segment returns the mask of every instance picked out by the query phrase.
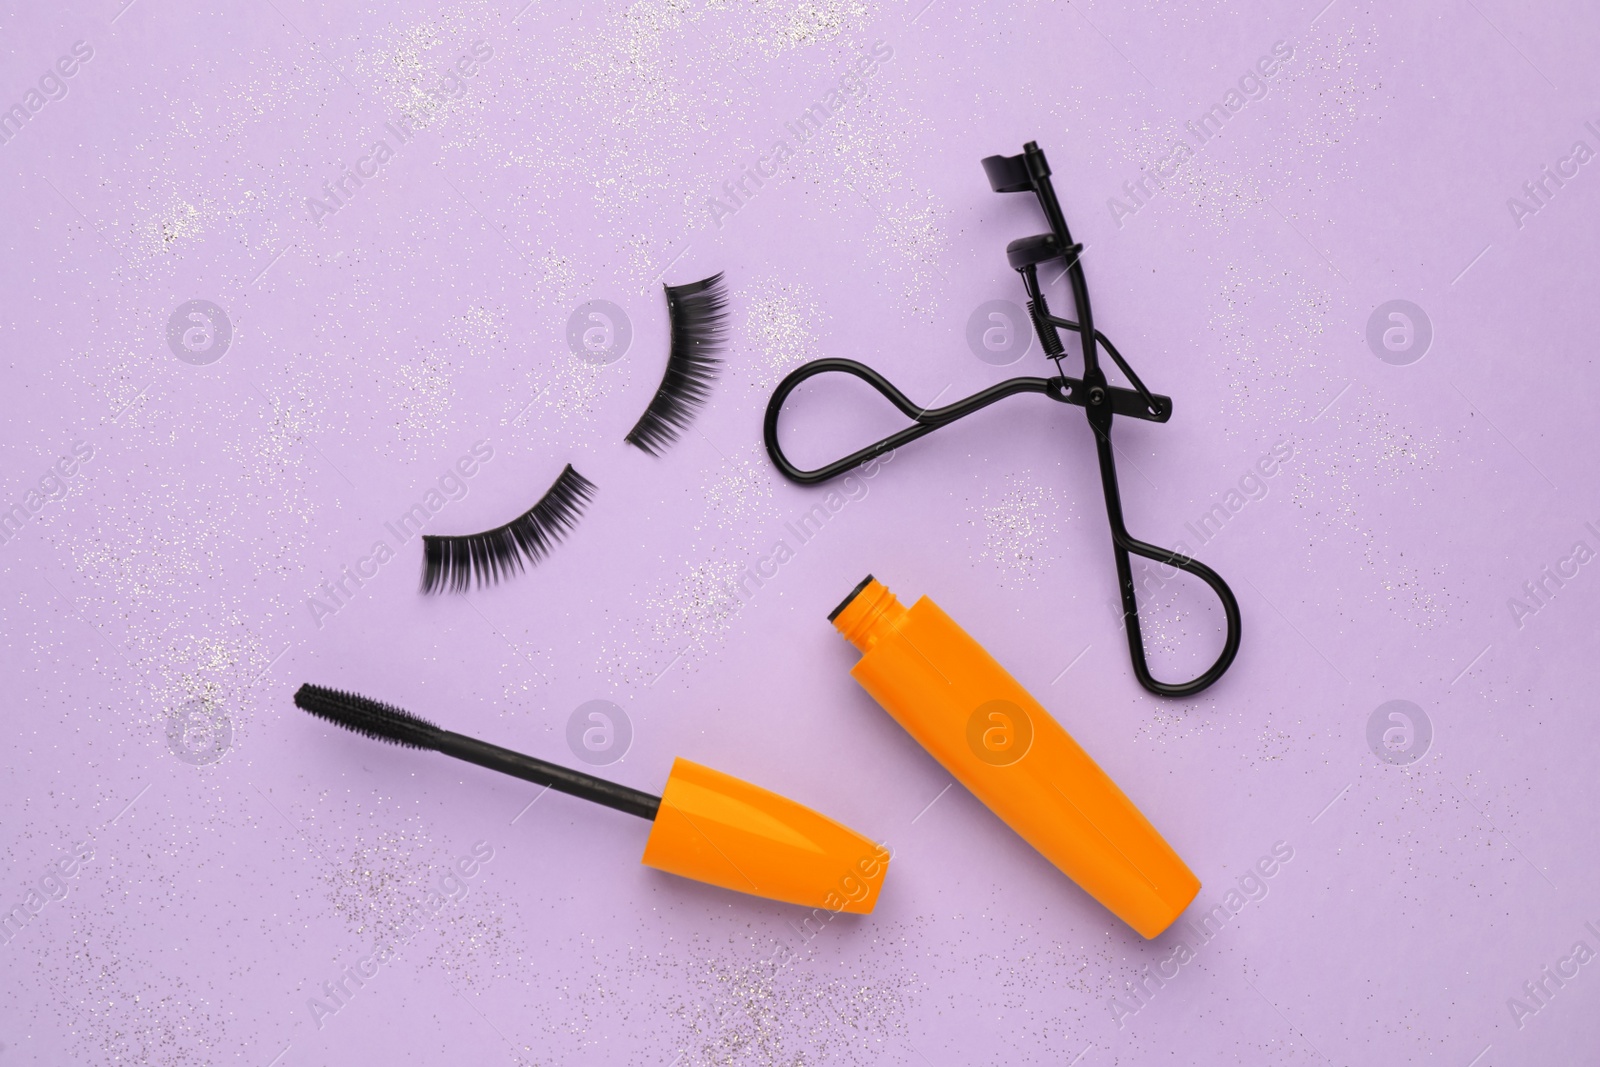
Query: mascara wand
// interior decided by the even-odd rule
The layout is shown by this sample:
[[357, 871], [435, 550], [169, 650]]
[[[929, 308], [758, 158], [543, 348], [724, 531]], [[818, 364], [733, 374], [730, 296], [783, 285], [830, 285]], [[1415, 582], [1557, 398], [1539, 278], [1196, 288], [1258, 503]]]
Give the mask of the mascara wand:
[[679, 758], [675, 760], [661, 797], [450, 731], [394, 706], [353, 694], [305, 683], [295, 694], [294, 703], [306, 712], [366, 737], [413, 748], [434, 751], [652, 821], [642, 864], [731, 890], [789, 903], [859, 914], [873, 910], [886, 871], [889, 852], [860, 834], [796, 802], [713, 769]]

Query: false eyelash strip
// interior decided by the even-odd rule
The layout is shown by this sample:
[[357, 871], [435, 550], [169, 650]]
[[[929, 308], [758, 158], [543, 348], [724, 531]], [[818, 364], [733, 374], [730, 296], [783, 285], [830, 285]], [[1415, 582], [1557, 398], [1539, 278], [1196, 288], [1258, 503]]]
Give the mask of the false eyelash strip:
[[424, 555], [422, 593], [464, 592], [474, 580], [479, 587], [496, 583], [538, 562], [577, 522], [596, 487], [568, 464], [549, 490], [532, 508], [511, 522], [488, 531], [462, 536], [423, 535]]
[[671, 337], [669, 356], [663, 380], [645, 411], [624, 440], [653, 455], [660, 455], [682, 432], [708, 400], [721, 363], [719, 356], [727, 341], [727, 301], [724, 275], [720, 272], [708, 278], [679, 286], [666, 286]]

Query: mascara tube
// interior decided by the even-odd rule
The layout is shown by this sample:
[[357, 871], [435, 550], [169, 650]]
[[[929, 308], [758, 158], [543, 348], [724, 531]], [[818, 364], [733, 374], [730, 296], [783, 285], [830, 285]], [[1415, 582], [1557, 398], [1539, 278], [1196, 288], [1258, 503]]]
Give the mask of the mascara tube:
[[1197, 895], [1200, 881], [1122, 791], [1057, 722], [992, 656], [925, 595], [907, 610], [888, 589], [869, 575], [829, 617], [836, 629], [863, 654], [850, 673], [886, 711], [976, 797], [1066, 875], [1145, 938], [1154, 938], [1167, 929]]

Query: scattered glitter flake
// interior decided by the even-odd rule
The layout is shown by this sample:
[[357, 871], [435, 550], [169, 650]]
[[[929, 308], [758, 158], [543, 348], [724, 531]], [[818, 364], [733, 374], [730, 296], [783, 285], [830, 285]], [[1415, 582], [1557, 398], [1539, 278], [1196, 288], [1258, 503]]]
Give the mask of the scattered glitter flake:
[[391, 813], [380, 827], [363, 826], [342, 828], [344, 833], [359, 832], [357, 839], [323, 843], [329, 864], [322, 872], [328, 905], [358, 939], [378, 943], [394, 937], [416, 903], [428, 894], [430, 868], [449, 859], [440, 857], [415, 816], [397, 820]]
[[607, 400], [627, 385], [631, 361], [627, 359], [604, 366], [587, 363], [563, 351], [555, 354], [542, 366], [525, 372], [518, 383], [506, 390], [501, 413], [501, 424], [532, 431], [544, 437], [573, 430], [593, 432], [596, 416], [605, 409]]
[[476, 306], [470, 307], [447, 325], [446, 334], [461, 352], [469, 366], [487, 366], [492, 359], [508, 351], [511, 341], [511, 337], [503, 310]]
[[120, 605], [124, 615], [138, 615], [143, 608], [153, 608], [152, 598], [172, 596], [206, 570], [207, 559], [193, 542], [192, 531], [173, 530], [152, 509], [144, 514], [104, 514], [98, 536], [80, 538], [73, 552], [74, 563], [86, 584], [98, 590], [103, 598]]
[[158, 209], [155, 217], [145, 223], [137, 238], [140, 251], [152, 255], [174, 252], [180, 242], [197, 240], [205, 231], [206, 223], [218, 213], [214, 205], [196, 205], [175, 194], [167, 203]]
[[1056, 517], [1059, 509], [1058, 494], [1048, 491], [1028, 474], [1011, 474], [1006, 476], [1006, 488], [991, 502], [991, 493], [986, 489], [979, 510], [984, 536], [983, 558], [992, 562], [1005, 575], [1035, 581], [1058, 552]]
[[1268, 725], [1257, 737], [1258, 747], [1253, 756], [1247, 752], [1240, 753], [1255, 762], [1282, 762], [1293, 752], [1295, 735]]
[[[1158, 126], [1145, 122], [1115, 137], [1120, 153], [1140, 170], [1128, 179], [1135, 187], [1143, 183], [1148, 190], [1154, 170], [1166, 173], [1149, 203], [1142, 205], [1123, 188], [1115, 193], [1124, 211], [1132, 208], [1141, 218], [1146, 210], [1158, 210], [1166, 201], [1185, 205], [1213, 228], [1227, 230], [1237, 219], [1255, 214], [1271, 193], [1261, 185], [1262, 179], [1254, 169], [1236, 164], [1220, 149], [1207, 143], [1196, 150], [1193, 136], [1178, 119]], [[1119, 218], [1121, 225], [1135, 224]], [[1177, 151], [1179, 145], [1188, 151]]]
[[154, 686], [158, 693], [166, 689], [166, 702], [170, 707], [188, 698], [200, 697], [217, 704], [238, 708], [247, 699], [251, 684], [271, 659], [264, 643], [238, 626], [239, 634], [224, 636], [186, 637], [173, 641], [165, 648], [153, 668], [167, 684]]
[[1419, 431], [1403, 425], [1395, 412], [1385, 406], [1374, 406], [1362, 395], [1347, 396], [1320, 420], [1329, 424], [1320, 436], [1307, 443], [1307, 463], [1294, 472], [1293, 499], [1306, 521], [1315, 526], [1322, 540], [1334, 531], [1344, 530], [1361, 549], [1366, 565], [1376, 568], [1394, 555], [1381, 540], [1371, 506], [1363, 504], [1363, 490], [1376, 497], [1380, 491], [1405, 493], [1414, 506], [1429, 489], [1442, 450], [1438, 434]]
[[[1135, 198], [1125, 188], [1115, 193], [1126, 211], [1143, 216], [1146, 196], [1156, 206], [1171, 202], [1187, 206], [1197, 220], [1217, 231], [1229, 231], [1241, 220], [1272, 212], [1271, 201], [1280, 191], [1331, 181], [1350, 153], [1350, 142], [1365, 121], [1381, 121], [1386, 100], [1379, 100], [1385, 79], [1376, 67], [1375, 27], [1334, 31], [1331, 24], [1309, 37], [1293, 39], [1294, 53], [1267, 83], [1265, 96], [1253, 101], [1220, 133], [1198, 144], [1192, 130], [1196, 115], [1185, 113], [1161, 122], [1141, 121], [1116, 138], [1119, 150], [1137, 171], [1129, 176], [1130, 186], [1144, 184], [1146, 192]], [[1291, 150], [1271, 152], [1271, 167], [1260, 166], [1261, 151], [1241, 151], [1232, 146], [1277, 136], [1293, 142]], [[1221, 82], [1213, 91], [1218, 97], [1233, 87]]]
[[1420, 633], [1436, 629], [1448, 620], [1457, 605], [1457, 598], [1445, 585], [1446, 563], [1433, 565], [1426, 580], [1420, 568], [1403, 564], [1404, 552], [1398, 552], [1396, 561], [1388, 565], [1389, 574], [1380, 579], [1379, 586], [1383, 594], [1382, 598], [1391, 611], [1414, 626]]
[[1187, 740], [1197, 735], [1216, 730], [1219, 725], [1214, 708], [1202, 704], [1196, 706], [1173, 703], [1152, 703], [1148, 705], [1148, 717], [1139, 723], [1136, 735], [1157, 744], [1168, 745]]
[[1136, 577], [1139, 590], [1139, 620], [1144, 647], [1153, 669], [1159, 657], [1199, 657], [1194, 648], [1213, 632], [1220, 632], [1221, 608], [1208, 612], [1194, 604], [1199, 591], [1189, 591], [1190, 579], [1178, 578], [1163, 583], [1153, 567], [1144, 566]]
[[908, 313], [925, 321], [933, 322], [938, 313], [939, 283], [944, 277], [943, 264], [948, 247], [948, 237], [944, 228], [949, 214], [930, 192], [918, 203], [879, 205], [879, 214], [874, 233], [885, 245], [903, 257], [895, 276], [901, 288], [900, 293]]
[[398, 384], [402, 387], [397, 394], [396, 443], [409, 455], [417, 455], [427, 445], [433, 445], [443, 440], [451, 426], [446, 418], [455, 396], [453, 364], [434, 351], [423, 350], [412, 363], [401, 365], [397, 370]]
[[748, 525], [751, 520], [771, 514], [774, 480], [765, 456], [752, 454], [748, 456], [738, 455], [714, 469], [704, 489], [704, 515], [693, 527], [697, 532], [708, 528], [715, 532], [719, 543], [744, 542], [740, 528]]
[[640, 613], [629, 639], [622, 644], [624, 680], [651, 682], [674, 661], [682, 669], [693, 669], [695, 662], [718, 650], [744, 603], [734, 590], [745, 563], [729, 560], [719, 551], [714, 557], [692, 562], [676, 576], [668, 577], [640, 601]]
[[840, 113], [832, 131], [829, 158], [842, 187], [871, 202], [875, 202], [895, 191], [910, 188], [903, 147], [895, 147], [896, 138], [915, 136], [923, 132], [924, 119], [913, 114], [894, 112], [888, 103], [869, 95], [859, 108]]
[[816, 149], [799, 154], [794, 164], [796, 176], [830, 191], [834, 207], [856, 209], [864, 200], [874, 215], [874, 254], [885, 269], [907, 315], [933, 322], [948, 257], [950, 212], [939, 197], [908, 176], [920, 169], [908, 162], [910, 147], [927, 136], [927, 118], [879, 93], [869, 92], [859, 102], [835, 114]]
[[469, 18], [459, 10], [445, 10], [426, 22], [392, 29], [380, 37], [375, 46], [358, 52], [352, 59], [353, 72], [367, 83], [375, 79], [382, 84], [387, 113], [408, 115], [414, 128], [425, 130], [450, 121], [457, 112], [472, 106], [473, 96], [470, 92], [449, 93], [441, 90], [441, 82], [455, 61], [457, 51], [487, 28], [483, 17]]
[[687, 1067], [713, 1067], [737, 1061], [776, 1067], [812, 1063], [875, 1063], [885, 1044], [909, 1036], [905, 1016], [917, 983], [903, 967], [843, 969], [827, 967], [811, 960], [760, 959], [753, 962], [716, 956], [686, 961], [677, 1002], [661, 1014], [677, 1026], [676, 1043], [685, 1050], [681, 1062]]
[[733, 44], [739, 52], [757, 51], [770, 58], [792, 50], [808, 48], [834, 41], [845, 34], [863, 29], [871, 9], [859, 0], [757, 0], [753, 3], [732, 3], [727, 0], [712, 0], [707, 10], [733, 11], [744, 35]]
[[586, 279], [581, 286], [577, 269], [572, 259], [551, 248], [536, 262], [540, 273], [534, 287], [535, 293], [544, 297], [547, 307], [561, 308], [576, 303], [581, 289], [593, 282]]
[[1370, 405], [1363, 396], [1354, 398], [1357, 402], [1334, 407], [1326, 416], [1335, 426], [1349, 428], [1343, 439], [1316, 445], [1318, 457], [1327, 463], [1346, 467], [1359, 466], [1371, 474], [1377, 487], [1423, 486], [1436, 471], [1442, 448], [1438, 433], [1424, 433], [1402, 423], [1400, 417], [1390, 407]]
[[[1268, 425], [1263, 421], [1297, 400], [1306, 372], [1318, 366], [1317, 347], [1334, 312], [1331, 293], [1284, 270], [1258, 272], [1231, 262], [1223, 267], [1223, 285], [1213, 308], [1210, 329], [1217, 339], [1222, 368], [1230, 385], [1228, 433], [1234, 436], [1265, 432], [1281, 433], [1281, 425]], [[1264, 321], [1273, 324], [1265, 335], [1261, 332]]]
[[1319, 418], [1316, 433], [1297, 446], [1297, 467], [1290, 473], [1291, 501], [1304, 536], [1308, 561], [1337, 547], [1350, 550], [1355, 572], [1371, 576], [1364, 598], [1380, 604], [1420, 632], [1429, 632], [1458, 616], [1463, 606], [1442, 563], [1420, 564], [1407, 556], [1407, 546], [1394, 544], [1387, 532], [1411, 509], [1425, 505], [1438, 482], [1441, 458], [1445, 451], [1439, 432], [1411, 427], [1391, 405], [1377, 405], [1357, 386]]
[[[260, 433], [229, 436], [224, 442], [225, 453], [237, 460], [253, 481], [264, 484], [289, 483], [291, 488], [298, 480], [286, 476], [300, 473], [308, 461], [309, 449], [302, 447], [315, 430], [324, 425], [326, 402], [307, 377], [297, 377], [292, 385], [280, 391], [260, 396], [261, 404], [268, 411], [265, 426]], [[302, 501], [301, 507], [314, 507], [309, 501]]]
[[530, 649], [519, 647], [517, 655], [509, 655], [500, 662], [501, 690], [499, 713], [502, 717], [525, 715], [541, 718], [546, 713], [548, 686], [556, 666], [543, 649]]
[[[1296, 58], [1281, 71], [1288, 90], [1292, 124], [1306, 161], [1321, 165], [1330, 155], [1323, 150], [1339, 146], [1340, 153], [1348, 153], [1348, 141], [1363, 122], [1381, 122], [1386, 103], [1384, 73], [1375, 67], [1378, 60], [1378, 23], [1374, 20], [1361, 29], [1349, 22], [1341, 30], [1332, 19], [1323, 32], [1296, 45]], [[1306, 91], [1293, 92], [1303, 85]]]
[[508, 975], [511, 938], [506, 933], [510, 902], [500, 882], [506, 877], [505, 863], [492, 841], [461, 842], [448, 849], [435, 841], [421, 816], [403, 813], [381, 798], [337, 800], [324, 792], [318, 805], [322, 812], [333, 804], [340, 813], [336, 825], [326, 819], [310, 820], [307, 832], [319, 863], [328, 907], [344, 922], [355, 944], [363, 946], [396, 945], [403, 957], [422, 968], [440, 967], [452, 981], [467, 986], [485, 985]]
[[71, 1036], [78, 1054], [73, 1061], [114, 1064], [160, 1064], [175, 1067], [206, 1067], [217, 1062], [216, 1050], [248, 1047], [261, 1039], [247, 1030], [211, 981], [197, 982], [191, 976], [165, 965], [174, 958], [170, 949], [163, 960], [129, 945], [122, 930], [97, 918], [62, 938], [49, 966], [57, 980], [70, 976], [62, 985], [54, 1007], [77, 1021]]
[[809, 289], [801, 285], [762, 281], [743, 287], [738, 303], [748, 309], [741, 330], [733, 341], [739, 358], [733, 363], [736, 371], [743, 376], [750, 387], [764, 394], [768, 393], [787, 372], [820, 355], [814, 335], [824, 318]]
[[[710, 187], [713, 163], [707, 159], [700, 175], [668, 172], [667, 160], [693, 159], [709, 128], [707, 86], [690, 81], [671, 59], [686, 39], [701, 44], [696, 25], [700, 13], [683, 0], [641, 0], [608, 17], [600, 32], [573, 46], [569, 60], [581, 75], [575, 118], [586, 127], [595, 205], [615, 220], [620, 232], [632, 235], [626, 243], [634, 273], [648, 278], [666, 258], [656, 237], [639, 231], [637, 217], [654, 204], [678, 203], [683, 230], [688, 229], [687, 208], [681, 205], [681, 189]], [[639, 143], [656, 146], [651, 152], [637, 152]]]
[[772, 503], [775, 479], [760, 447], [752, 444], [747, 451], [734, 453], [708, 470], [700, 487], [701, 509], [690, 529], [695, 538], [685, 546], [677, 575], [663, 580], [641, 599], [631, 620], [617, 622], [613, 639], [603, 644], [601, 666], [619, 685], [651, 684], [673, 664], [689, 670], [720, 648], [753, 589], [748, 583], [741, 592], [739, 583], [753, 564], [768, 556], [777, 540], [792, 541], [792, 535], [782, 534], [778, 514]]

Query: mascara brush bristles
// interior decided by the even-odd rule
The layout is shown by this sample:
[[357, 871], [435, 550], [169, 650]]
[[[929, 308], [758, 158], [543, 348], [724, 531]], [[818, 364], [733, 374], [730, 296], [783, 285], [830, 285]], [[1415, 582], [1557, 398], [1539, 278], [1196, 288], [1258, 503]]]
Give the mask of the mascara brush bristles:
[[708, 401], [722, 361], [719, 356], [727, 340], [727, 300], [724, 276], [720, 273], [697, 282], [666, 288], [672, 343], [663, 380], [646, 410], [624, 440], [653, 455], [660, 455], [690, 424], [697, 411]]
[[480, 587], [498, 582], [540, 561], [575, 524], [596, 488], [569, 463], [547, 493], [527, 512], [507, 524], [481, 533], [458, 536], [423, 535], [424, 567], [422, 592], [465, 592], [474, 581]]
[[437, 750], [442, 730], [434, 724], [393, 706], [361, 696], [304, 683], [294, 695], [294, 703], [303, 710], [324, 720], [369, 738], [425, 750]]
[[295, 693], [294, 704], [313, 715], [367, 737], [419, 749], [434, 751], [650, 820], [656, 819], [661, 798], [611, 781], [443, 729], [426, 720], [391, 705], [354, 694], [306, 684]]

